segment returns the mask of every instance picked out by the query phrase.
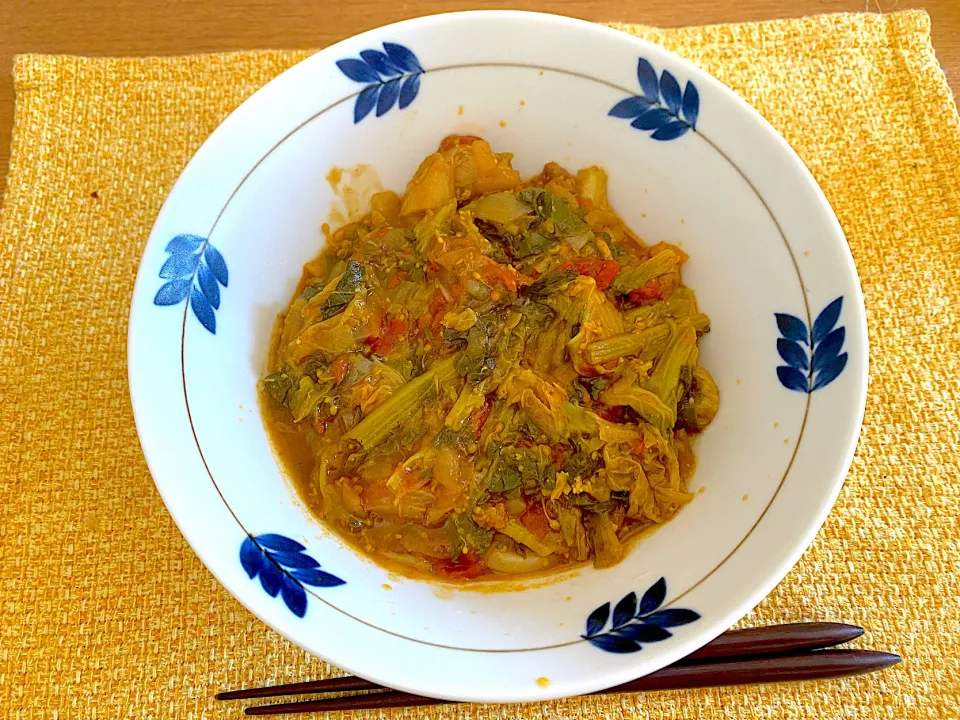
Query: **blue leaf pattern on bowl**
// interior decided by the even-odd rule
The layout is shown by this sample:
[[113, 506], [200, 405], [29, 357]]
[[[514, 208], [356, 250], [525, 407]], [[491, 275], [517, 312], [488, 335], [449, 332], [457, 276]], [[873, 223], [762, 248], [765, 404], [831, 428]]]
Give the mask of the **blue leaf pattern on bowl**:
[[338, 60], [336, 64], [342, 73], [353, 81], [368, 84], [357, 96], [354, 108], [354, 124], [358, 123], [375, 109], [377, 118], [383, 116], [395, 106], [402, 110], [409, 106], [419, 93], [420, 77], [425, 71], [414, 53], [401, 44], [383, 42], [384, 51], [369, 49], [360, 52], [360, 59], [348, 58]]
[[305, 552], [305, 546], [283, 535], [269, 533], [256, 536], [248, 535], [241, 544], [239, 555], [241, 565], [251, 579], [259, 577], [263, 590], [272, 597], [280, 595], [287, 607], [298, 617], [304, 617], [307, 609], [307, 596], [303, 586], [334, 587], [345, 584], [342, 579], [320, 569], [320, 563]]
[[227, 287], [229, 277], [226, 263], [222, 255], [206, 238], [191, 234], [180, 234], [169, 241], [164, 250], [169, 255], [159, 271], [159, 278], [169, 280], [160, 287], [154, 298], [154, 304], [158, 306], [178, 305], [189, 297], [189, 304], [195, 316], [210, 333], [216, 334], [216, 311], [221, 306], [220, 286]]
[[693, 83], [688, 81], [682, 92], [678, 80], [666, 69], [659, 76], [649, 61], [639, 57], [637, 72], [640, 94], [620, 101], [609, 110], [608, 115], [613, 117], [632, 120], [631, 127], [648, 132], [653, 131], [650, 137], [659, 141], [669, 141], [680, 137], [690, 130], [695, 130], [699, 112], [699, 93]]
[[809, 330], [803, 320], [790, 314], [776, 313], [775, 318], [781, 335], [776, 344], [778, 353], [785, 364], [777, 367], [777, 376], [783, 386], [796, 392], [810, 393], [827, 385], [837, 378], [847, 365], [848, 353], [841, 353], [846, 333], [844, 326], [836, 327], [842, 309], [843, 299], [842, 295], [827, 305], [814, 321], [813, 328]]
[[[598, 607], [587, 617], [584, 638], [593, 645], [608, 652], [619, 653], [632, 653], [641, 650], [643, 644], [663, 641], [673, 636], [668, 628], [689, 624], [699, 619], [701, 615], [693, 610], [676, 608], [659, 609], [666, 598], [666, 579], [662, 577], [643, 594], [638, 603], [637, 593], [630, 592], [618, 601], [611, 611], [610, 602]], [[611, 628], [603, 632], [609, 621]]]

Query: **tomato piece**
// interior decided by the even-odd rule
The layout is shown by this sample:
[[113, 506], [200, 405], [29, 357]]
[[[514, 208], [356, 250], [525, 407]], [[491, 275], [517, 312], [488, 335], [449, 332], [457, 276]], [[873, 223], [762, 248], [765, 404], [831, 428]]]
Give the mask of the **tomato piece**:
[[511, 293], [516, 292], [519, 282], [519, 275], [511, 268], [505, 267], [496, 262], [491, 262], [483, 267], [481, 273], [481, 277], [486, 284], [492, 286], [498, 284]]
[[401, 282], [405, 281], [408, 277], [408, 273], [404, 271], [398, 271], [392, 276], [388, 282], [387, 287], [389, 289], [394, 289], [398, 287]]
[[623, 422], [624, 416], [624, 406], [601, 406], [603, 405], [597, 407], [595, 411], [601, 418], [611, 422], [619, 423]]
[[492, 404], [488, 399], [484, 405], [472, 412], [468, 419], [468, 423], [475, 433], [478, 438], [479, 438], [483, 428], [487, 421], [492, 411]]
[[589, 211], [594, 209], [595, 207], [594, 203], [589, 198], [581, 196], [576, 196], [576, 200], [578, 205]]
[[520, 517], [520, 522], [532, 533], [539, 539], [543, 539], [550, 531], [549, 521], [540, 504], [536, 503], [529, 506]]
[[552, 459], [555, 467], [562, 468], [569, 453], [567, 448], [562, 445], [558, 445], [552, 447]]
[[631, 446], [631, 451], [634, 455], [641, 456], [644, 451], [644, 445], [643, 440], [638, 438], [638, 439], [632, 441]]
[[[446, 299], [440, 290], [436, 290], [432, 296], [428, 307], [429, 315], [420, 329], [423, 330], [429, 326], [434, 336], [439, 336], [442, 332], [441, 320], [443, 319], [447, 305]], [[424, 318], [418, 319], [418, 325], [420, 325], [420, 320], [424, 320]]]
[[321, 435], [325, 434], [330, 424], [333, 422], [334, 418], [330, 416], [321, 416], [323, 417], [318, 417], [315, 426], [316, 431]]
[[599, 258], [577, 256], [561, 264], [557, 269], [560, 270], [572, 268], [580, 275], [594, 278], [598, 288], [602, 291], [607, 289], [616, 277], [620, 270], [620, 265], [614, 260], [606, 260]]
[[405, 320], [398, 318], [393, 318], [377, 340], [372, 343], [371, 348], [377, 354], [384, 355], [390, 352], [396, 344], [403, 336], [409, 328], [409, 323]]
[[364, 343], [369, 344], [373, 344], [376, 340], [383, 332], [385, 322], [386, 318], [382, 311], [376, 310], [371, 310], [367, 320], [366, 325], [368, 336]]
[[619, 273], [620, 269], [619, 263], [614, 260], [604, 260], [598, 272], [594, 276], [598, 289], [602, 291], [607, 290]]
[[409, 492], [414, 490], [419, 475], [403, 465], [400, 469], [399, 474], [401, 478], [401, 487], [405, 490]]
[[440, 290], [435, 290], [435, 291], [430, 300], [429, 305], [429, 312], [434, 315], [446, 308], [447, 302], [445, 297]]
[[633, 302], [640, 302], [646, 300], [662, 299], [664, 289], [658, 278], [651, 278], [644, 286], [629, 293], [629, 299]]
[[331, 369], [334, 375], [335, 380], [338, 385], [342, 382], [348, 371], [351, 364], [351, 359], [348, 357], [340, 357], [332, 364]]
[[441, 558], [434, 561], [434, 568], [443, 574], [451, 578], [472, 579], [477, 577], [482, 574], [483, 566], [481, 560], [472, 550], [468, 549], [458, 555], [456, 559]]

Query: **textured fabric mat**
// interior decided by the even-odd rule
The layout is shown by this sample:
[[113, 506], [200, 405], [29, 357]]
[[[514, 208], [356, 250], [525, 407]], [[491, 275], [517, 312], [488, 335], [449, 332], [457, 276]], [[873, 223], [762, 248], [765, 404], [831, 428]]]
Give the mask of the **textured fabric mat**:
[[[190, 155], [226, 115], [263, 83], [310, 53], [301, 51], [151, 59], [86, 59], [24, 55], [14, 65], [17, 99], [11, 170], [0, 225], [0, 716], [23, 718], [240, 718], [240, 709], [214, 705], [213, 692], [239, 685], [316, 678], [333, 672], [262, 625], [220, 587], [183, 541], [154, 488], [140, 450], [128, 398], [125, 362], [127, 311], [140, 254], [161, 203]], [[860, 645], [899, 652], [906, 662], [882, 674], [838, 681], [566, 700], [536, 706], [460, 707], [385, 712], [382, 717], [483, 719], [756, 718], [960, 718], [960, 380], [960, 203], [960, 136], [955, 105], [931, 46], [926, 13], [834, 16], [746, 25], [670, 30], [622, 27], [684, 55], [738, 91], [779, 129], [811, 169], [837, 212], [855, 257], [865, 293], [871, 337], [871, 377], [864, 429], [850, 476], [825, 526], [795, 569], [742, 624], [832, 620], [860, 623], [869, 630]]]

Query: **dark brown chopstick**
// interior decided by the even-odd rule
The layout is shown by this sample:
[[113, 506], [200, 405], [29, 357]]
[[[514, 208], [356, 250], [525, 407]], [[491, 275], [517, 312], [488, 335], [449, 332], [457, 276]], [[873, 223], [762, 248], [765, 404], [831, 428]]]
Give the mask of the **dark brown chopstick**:
[[[679, 666], [673, 665], [639, 679], [595, 693], [600, 695], [649, 691], [834, 678], [855, 675], [879, 670], [900, 662], [900, 657], [890, 653], [856, 650], [821, 650], [795, 654], [701, 663]], [[427, 706], [455, 702], [394, 691], [358, 696], [325, 699], [252, 707], [245, 710], [247, 715], [274, 715], [286, 713], [318, 712]]]
[[291, 695], [386, 689], [383, 686], [361, 678], [352, 676], [346, 676], [315, 681], [311, 681], [221, 692], [214, 697], [218, 700], [231, 700], [287, 696]]
[[[727, 631], [690, 655], [674, 664], [683, 665], [714, 659], [738, 657], [743, 658], [826, 648], [848, 642], [863, 635], [864, 631], [861, 627], [838, 623], [796, 623]], [[222, 692], [216, 695], [217, 700], [246, 699], [316, 693], [387, 689], [383, 686], [360, 678], [348, 676], [336, 678]]]
[[902, 658], [896, 654], [867, 650], [842, 650], [824, 650], [786, 655], [683, 666], [671, 666], [646, 676], [594, 694], [604, 694], [666, 690], [835, 678], [862, 674], [880, 670], [901, 662]]
[[678, 661], [674, 665], [687, 664], [698, 661], [725, 658], [743, 658], [828, 648], [854, 640], [865, 634], [862, 627], [839, 623], [811, 623], [786, 624], [727, 631], [696, 651]]

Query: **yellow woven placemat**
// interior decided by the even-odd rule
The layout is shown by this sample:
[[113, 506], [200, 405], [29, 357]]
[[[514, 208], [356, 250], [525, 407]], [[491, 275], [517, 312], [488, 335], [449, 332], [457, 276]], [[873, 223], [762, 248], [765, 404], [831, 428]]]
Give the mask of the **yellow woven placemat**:
[[[254, 90], [309, 52], [246, 53], [169, 59], [86, 59], [24, 55], [14, 64], [17, 100], [11, 171], [0, 219], [0, 715], [22, 718], [167, 718], [240, 717], [238, 709], [216, 708], [211, 695], [225, 687], [319, 677], [332, 671], [267, 629], [223, 590], [190, 551], [162, 505], [140, 452], [128, 399], [125, 363], [127, 311], [138, 261], [153, 220], [184, 163], [221, 120]], [[738, 91], [780, 130], [815, 174], [841, 220], [862, 278], [871, 335], [871, 377], [864, 429], [851, 474], [822, 532], [794, 570], [743, 624], [835, 619], [860, 623], [869, 630], [862, 644], [902, 653], [905, 663], [880, 675], [828, 682], [567, 700], [532, 707], [469, 707], [385, 713], [385, 717], [506, 718], [960, 718], [960, 415], [960, 334], [956, 324], [960, 301], [960, 137], [955, 106], [931, 47], [927, 14], [910, 12], [887, 16], [857, 15], [666, 31], [623, 27], [686, 56]]]

